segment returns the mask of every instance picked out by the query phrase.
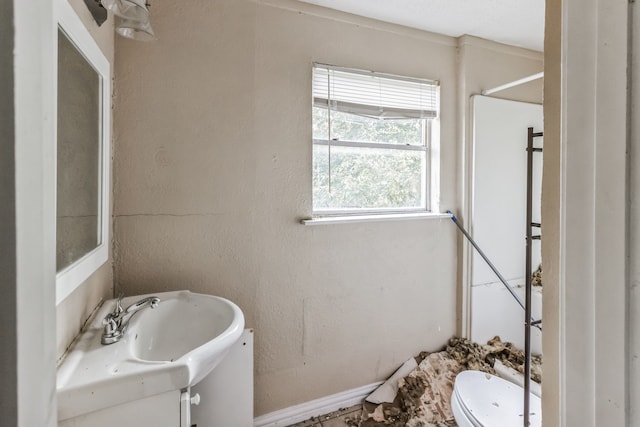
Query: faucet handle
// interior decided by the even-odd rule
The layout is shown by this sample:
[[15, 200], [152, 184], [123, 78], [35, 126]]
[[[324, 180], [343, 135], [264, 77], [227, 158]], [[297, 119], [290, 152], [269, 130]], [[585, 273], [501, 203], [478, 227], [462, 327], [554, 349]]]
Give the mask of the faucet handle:
[[101, 342], [103, 345], [112, 344], [120, 340], [124, 332], [120, 330], [120, 321], [118, 318], [118, 314], [112, 313], [108, 313], [103, 320], [102, 323], [104, 326], [104, 330], [101, 338]]
[[104, 331], [106, 334], [113, 333], [117, 330], [118, 326], [117, 325], [116, 319], [118, 315], [114, 313], [108, 313], [103, 320], [102, 323], [105, 327]]
[[117, 316], [123, 312], [124, 310], [122, 306], [122, 298], [124, 297], [124, 293], [119, 293], [118, 298], [117, 296], [116, 306], [113, 313]]

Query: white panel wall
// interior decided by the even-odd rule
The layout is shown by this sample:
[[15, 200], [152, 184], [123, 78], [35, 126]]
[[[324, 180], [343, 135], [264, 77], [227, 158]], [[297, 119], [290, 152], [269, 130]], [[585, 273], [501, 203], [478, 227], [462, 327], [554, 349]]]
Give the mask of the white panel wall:
[[[542, 131], [542, 105], [478, 96], [472, 98], [473, 116], [473, 187], [471, 233], [477, 243], [500, 272], [518, 291], [523, 302], [524, 300], [525, 245], [526, 225], [526, 199], [527, 157], [526, 150], [528, 127], [533, 127], [535, 132]], [[474, 251], [472, 266], [471, 339], [483, 343], [497, 335], [524, 349], [524, 312], [480, 256]], [[540, 222], [540, 211], [542, 168], [542, 154], [534, 154], [534, 189], [533, 222]], [[541, 292], [535, 289], [533, 299], [533, 315], [535, 319], [541, 317]], [[541, 260], [539, 240], [533, 242], [532, 266], [535, 271]], [[532, 349], [534, 353], [541, 353], [541, 334], [535, 329], [532, 335]], [[534, 146], [542, 147], [542, 138], [536, 138]]]
[[[17, 348], [16, 385], [3, 382], [3, 387], [15, 387], [17, 391], [17, 424], [11, 424], [11, 416], [7, 419], [0, 419], [0, 425], [14, 425], [18, 427], [52, 427], [56, 425], [55, 366], [55, 191], [52, 178], [55, 174], [53, 149], [55, 130], [54, 116], [55, 106], [54, 90], [55, 86], [54, 34], [52, 1], [13, 1], [14, 54], [15, 162], [15, 254], [16, 270], [15, 281], [2, 283], [2, 289], [15, 286], [16, 313], [14, 326], [17, 333]], [[1, 345], [13, 346], [11, 342], [5, 343], [4, 338]]]

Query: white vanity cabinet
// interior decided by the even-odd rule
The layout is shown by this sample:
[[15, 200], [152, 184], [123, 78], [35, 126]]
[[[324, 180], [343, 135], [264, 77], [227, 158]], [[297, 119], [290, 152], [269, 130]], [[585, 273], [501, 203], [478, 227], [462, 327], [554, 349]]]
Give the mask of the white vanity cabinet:
[[115, 406], [106, 408], [76, 417], [58, 422], [58, 427], [110, 427], [114, 426], [123, 427], [138, 427], [143, 426], [166, 427], [190, 427], [190, 424], [181, 424], [181, 419], [186, 418], [181, 412], [181, 392], [176, 390]]
[[174, 390], [103, 408], [59, 421], [58, 427], [152, 427], [248, 427], [253, 425], [253, 330], [245, 329], [238, 340], [230, 348], [226, 356], [204, 379], [187, 391]]
[[191, 388], [191, 396], [200, 395], [200, 404], [191, 406], [191, 425], [199, 427], [249, 427], [253, 425], [253, 330], [245, 329], [239, 339], [231, 348], [224, 360], [206, 377], [200, 382]]

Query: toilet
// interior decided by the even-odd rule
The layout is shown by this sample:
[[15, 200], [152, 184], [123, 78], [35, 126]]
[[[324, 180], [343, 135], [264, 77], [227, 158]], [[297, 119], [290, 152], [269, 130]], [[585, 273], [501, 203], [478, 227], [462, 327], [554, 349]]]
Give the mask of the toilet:
[[[459, 427], [523, 427], [524, 388], [496, 376], [478, 371], [469, 370], [459, 373], [455, 380], [451, 401], [452, 411], [456, 422]], [[540, 398], [530, 393], [530, 415], [529, 419], [531, 427], [540, 427], [542, 418]]]

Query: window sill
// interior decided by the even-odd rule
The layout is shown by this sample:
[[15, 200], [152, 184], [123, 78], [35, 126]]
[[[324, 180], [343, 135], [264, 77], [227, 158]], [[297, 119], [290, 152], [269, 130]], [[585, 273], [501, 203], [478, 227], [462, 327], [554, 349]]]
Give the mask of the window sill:
[[422, 220], [425, 219], [439, 219], [450, 218], [453, 216], [448, 213], [442, 213], [422, 212], [420, 213], [405, 213], [383, 214], [351, 215], [317, 217], [301, 220], [300, 223], [307, 226], [352, 223], [386, 221]]

